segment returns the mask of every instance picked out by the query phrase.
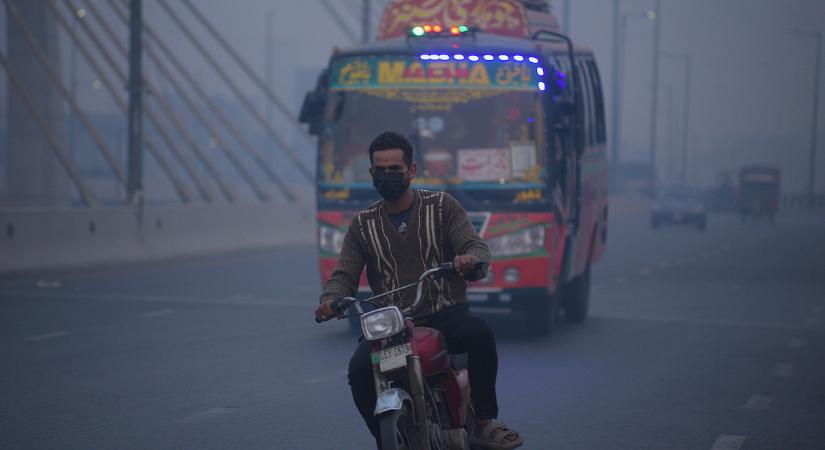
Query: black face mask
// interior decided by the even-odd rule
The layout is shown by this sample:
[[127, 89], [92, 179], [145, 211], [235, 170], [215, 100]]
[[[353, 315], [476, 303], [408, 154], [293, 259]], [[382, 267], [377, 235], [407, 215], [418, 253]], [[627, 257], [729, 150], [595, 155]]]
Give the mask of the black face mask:
[[409, 182], [405, 178], [405, 173], [399, 172], [377, 171], [373, 173], [373, 185], [379, 194], [385, 199], [389, 201], [394, 201], [402, 196], [409, 186]]

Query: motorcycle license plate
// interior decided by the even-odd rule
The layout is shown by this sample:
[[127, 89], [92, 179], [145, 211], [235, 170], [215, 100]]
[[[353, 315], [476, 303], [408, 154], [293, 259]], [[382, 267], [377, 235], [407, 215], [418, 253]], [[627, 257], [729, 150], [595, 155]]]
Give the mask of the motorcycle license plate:
[[379, 367], [381, 372], [385, 372], [397, 369], [406, 366], [407, 362], [406, 357], [412, 353], [410, 342], [400, 345], [380, 350], [379, 355]]

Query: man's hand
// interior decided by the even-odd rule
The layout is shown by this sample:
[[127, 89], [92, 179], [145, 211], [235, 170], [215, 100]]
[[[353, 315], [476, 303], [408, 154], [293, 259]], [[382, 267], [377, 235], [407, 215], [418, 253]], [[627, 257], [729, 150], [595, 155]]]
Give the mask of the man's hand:
[[453, 263], [454, 269], [460, 273], [463, 276], [472, 270], [479, 261], [477, 257], [473, 255], [465, 254], [467, 255], [458, 255], [454, 258]]
[[[321, 303], [315, 311], [316, 318], [323, 321], [328, 320], [335, 316], [335, 314], [332, 309], [332, 304], [335, 300], [331, 299], [325, 301]], [[343, 318], [344, 312], [343, 310], [338, 316], [339, 319]]]

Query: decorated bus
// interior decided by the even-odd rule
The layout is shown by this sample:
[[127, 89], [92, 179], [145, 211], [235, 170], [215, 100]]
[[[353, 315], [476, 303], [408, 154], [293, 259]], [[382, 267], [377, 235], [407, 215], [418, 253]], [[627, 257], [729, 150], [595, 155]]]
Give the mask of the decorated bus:
[[[388, 129], [406, 134], [413, 143], [418, 170], [415, 187], [449, 192], [461, 203], [494, 256], [486, 279], [471, 283], [468, 294], [472, 309], [480, 313], [518, 315], [532, 334], [547, 334], [561, 315], [571, 322], [583, 322], [587, 316], [591, 267], [604, 255], [607, 236], [607, 170], [603, 97], [598, 69], [592, 52], [562, 35], [547, 3], [540, 1], [492, 0], [400, 0], [386, 6], [375, 42], [333, 52], [328, 67], [320, 74], [315, 90], [307, 94], [300, 116], [318, 138], [317, 179], [317, 219], [321, 282], [325, 281], [334, 269], [348, 224], [356, 212], [378, 199], [370, 178], [368, 148], [371, 138]], [[370, 291], [362, 274], [361, 290]]]

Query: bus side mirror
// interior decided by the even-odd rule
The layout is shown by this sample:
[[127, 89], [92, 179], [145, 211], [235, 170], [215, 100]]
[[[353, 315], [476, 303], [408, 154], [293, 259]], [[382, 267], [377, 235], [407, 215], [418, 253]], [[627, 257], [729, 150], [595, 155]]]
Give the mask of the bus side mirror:
[[322, 130], [323, 116], [325, 107], [326, 99], [316, 91], [311, 91], [306, 94], [301, 109], [299, 116], [299, 121], [302, 123], [307, 123], [309, 126], [309, 134], [316, 136], [320, 134]]
[[575, 105], [570, 99], [564, 99], [559, 101], [557, 105], [558, 111], [560, 116], [565, 118], [570, 117], [574, 117], [575, 113]]
[[553, 107], [554, 112], [551, 117], [551, 127], [559, 133], [569, 133], [574, 130], [575, 116], [575, 106], [571, 100], [567, 99], [558, 99], [555, 103]]

